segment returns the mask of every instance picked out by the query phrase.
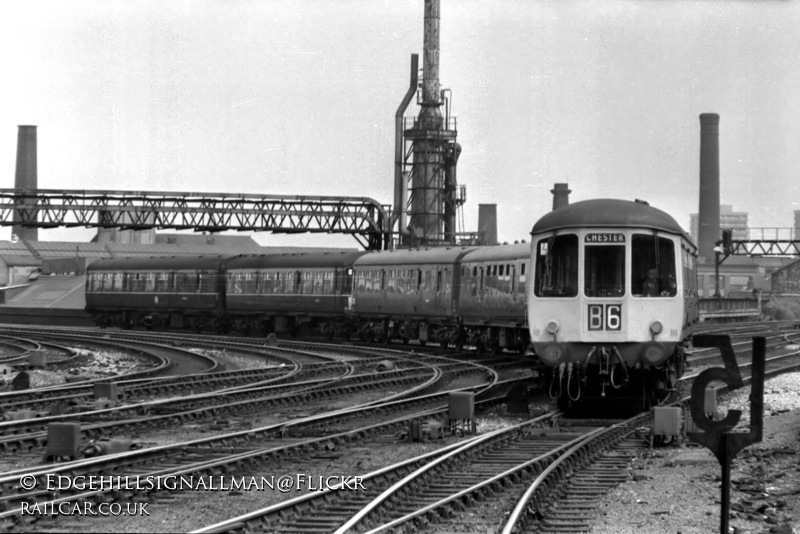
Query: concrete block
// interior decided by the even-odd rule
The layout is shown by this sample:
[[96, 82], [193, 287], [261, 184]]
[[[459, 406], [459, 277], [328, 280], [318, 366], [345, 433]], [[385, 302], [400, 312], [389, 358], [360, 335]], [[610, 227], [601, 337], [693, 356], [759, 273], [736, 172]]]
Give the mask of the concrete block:
[[78, 449], [80, 442], [80, 423], [66, 422], [68, 423], [50, 423], [47, 427], [47, 446], [46, 453], [47, 457], [60, 456], [67, 456], [73, 458], [78, 457]]
[[44, 352], [36, 351], [30, 353], [28, 357], [28, 362], [30, 366], [34, 367], [43, 368], [47, 366], [47, 354]]
[[449, 395], [449, 419], [470, 420], [474, 418], [474, 393], [470, 392], [451, 392]]
[[94, 383], [94, 398], [97, 399], [103, 399], [103, 398], [116, 401], [118, 398], [118, 392], [117, 383], [113, 382], [106, 383]]
[[657, 436], [676, 436], [680, 435], [681, 425], [681, 407], [654, 407], [654, 419], [653, 434]]
[[113, 454], [130, 451], [132, 444], [132, 440], [128, 438], [112, 438], [110, 439], [105, 439], [98, 441], [98, 445], [102, 448], [105, 454]]

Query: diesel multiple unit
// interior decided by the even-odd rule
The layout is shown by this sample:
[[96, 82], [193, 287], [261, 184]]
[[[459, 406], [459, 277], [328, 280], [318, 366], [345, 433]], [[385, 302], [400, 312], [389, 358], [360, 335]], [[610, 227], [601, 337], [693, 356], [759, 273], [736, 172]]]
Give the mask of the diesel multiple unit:
[[86, 294], [87, 310], [100, 326], [177, 328], [249, 334], [320, 332], [331, 338], [339, 336], [373, 340], [428, 343], [521, 351], [531, 348], [552, 376], [551, 394], [565, 402], [589, 396], [605, 396], [608, 390], [638, 388], [647, 402], [671, 388], [685, 367], [684, 344], [698, 321], [696, 247], [671, 216], [640, 201], [597, 199], [570, 204], [545, 215], [533, 227], [531, 243], [488, 246], [461, 246], [372, 252], [304, 252], [220, 257], [99, 260], [89, 266]]

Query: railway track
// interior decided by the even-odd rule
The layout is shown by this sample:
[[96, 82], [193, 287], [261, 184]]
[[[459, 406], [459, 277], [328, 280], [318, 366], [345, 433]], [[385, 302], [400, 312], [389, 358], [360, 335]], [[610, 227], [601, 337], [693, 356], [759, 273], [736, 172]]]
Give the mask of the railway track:
[[[289, 421], [277, 422], [272, 426], [232, 434], [223, 441], [215, 441], [217, 437], [199, 442], [185, 443], [168, 448], [185, 450], [186, 456], [179, 458], [166, 453], [161, 460], [145, 460], [104, 468], [97, 464], [87, 468], [86, 473], [105, 472], [133, 473], [145, 476], [168, 476], [178, 474], [194, 474], [200, 477], [234, 472], [253, 473], [253, 465], [285, 458], [288, 454], [297, 459], [323, 452], [333, 447], [345, 447], [358, 441], [363, 445], [371, 439], [407, 429], [409, 418], [446, 418], [446, 410], [439, 401], [439, 407], [429, 408], [429, 401], [434, 394], [422, 395], [424, 388], [419, 388], [417, 393], [412, 393], [413, 387], [398, 394], [396, 403], [406, 402], [405, 412], [374, 401], [362, 407], [365, 411], [342, 409], [333, 414], [320, 414], [301, 418], [293, 423]], [[580, 448], [581, 440], [570, 444], [578, 448], [574, 460], [565, 461], [569, 467], [553, 468], [553, 473], [570, 473], [568, 478], [543, 479], [551, 500], [538, 497], [540, 489], [531, 490], [532, 496], [522, 508], [535, 513], [526, 520], [522, 518], [514, 529], [541, 532], [573, 531], [561, 514], [590, 517], [594, 505], [588, 494], [597, 496], [619, 481], [610, 475], [616, 466], [623, 465], [642, 441], [634, 430], [618, 441], [618, 445], [592, 453], [596, 470], [587, 472], [579, 459], [591, 455]], [[471, 485], [449, 495], [442, 495], [442, 490], [428, 479], [420, 479], [415, 483], [406, 482], [393, 491], [398, 495], [425, 487], [432, 487], [435, 491], [425, 494], [438, 499], [412, 503], [414, 507], [398, 512], [410, 499], [389, 500], [382, 504], [373, 504], [382, 494], [367, 491], [338, 493], [360, 493], [369, 499], [363, 507], [360, 500], [348, 506], [349, 520], [368, 505], [377, 511], [377, 521], [368, 514], [353, 527], [356, 532], [385, 527], [398, 531], [406, 531], [449, 520], [459, 528], [466, 528], [460, 518], [467, 511], [474, 510], [483, 503], [509, 500], [507, 487], [520, 496], [527, 485], [522, 483], [524, 477], [506, 479], [467, 480]], [[428, 471], [427, 465], [435, 460], [437, 465], [450, 463], [441, 458], [472, 441], [468, 438], [454, 448], [432, 453], [425, 459], [409, 460], [404, 476], [383, 484], [385, 488], [392, 487], [416, 471]], [[67, 495], [60, 496], [64, 503], [80, 498], [90, 502], [111, 498], [124, 502], [143, 497], [158, 499], [167, 495], [119, 491], [109, 497], [108, 492]], [[401, 355], [374, 348], [359, 347], [349, 358], [364, 359], [363, 365], [374, 365], [381, 360], [391, 360], [399, 368], [404, 361]], [[218, 528], [226, 531], [261, 530], [264, 523], [258, 516], [261, 510], [235, 518], [239, 522], [232, 527], [216, 525], [200, 531]], [[424, 361], [433, 367], [456, 370], [470, 367], [464, 362], [448, 361], [447, 357], [434, 354], [414, 354], [415, 364]], [[3, 494], [19, 492], [12, 480], [32, 471], [28, 469], [12, 473], [8, 487], [3, 489]], [[316, 493], [298, 498], [304, 521], [308, 519], [308, 499], [318, 497]], [[133, 458], [139, 450], [119, 455], [110, 455], [103, 459], [119, 462], [122, 457]], [[565, 448], [546, 464], [555, 466], [557, 458], [566, 457], [571, 448]], [[587, 428], [573, 436], [575, 440], [588, 439], [586, 432], [603, 430]], [[2, 516], [12, 523], [21, 518], [11, 509]], [[504, 364], [512, 373], [517, 361], [510, 357]], [[75, 463], [63, 464], [66, 473], [76, 468]], [[540, 433], [543, 437], [550, 431], [545, 423]], [[338, 349], [319, 347], [319, 354]], [[499, 393], [492, 402], [501, 402], [505, 395]], [[333, 529], [323, 530], [328, 533], [346, 523], [340, 521]], [[402, 397], [417, 394], [418, 398], [408, 400]], [[55, 502], [51, 496], [42, 496], [50, 499], [35, 502]], [[441, 379], [425, 387], [435, 388]], [[147, 451], [154, 453], [161, 447], [153, 447]], [[544, 467], [537, 473], [543, 475], [548, 467]], [[328, 519], [319, 516], [320, 525]], [[475, 362], [492, 363], [478, 358]], [[313, 520], [304, 526], [314, 527]], [[459, 460], [452, 460], [453, 464], [461, 465]], [[486, 465], [479, 460], [476, 465]], [[15, 502], [9, 501], [12, 509]]]
[[[69, 463], [40, 470], [22, 470], [11, 473], [0, 480], [5, 507], [11, 510], [0, 515], [8, 520], [21, 519], [22, 502], [44, 504], [91, 499], [102, 499], [108, 492], [83, 492], [68, 496], [62, 491], [60, 498], [48, 500], [48, 492], [33, 494], [20, 493], [19, 481], [22, 476], [37, 476], [41, 485], [45, 484], [44, 477], [61, 473], [77, 474], [98, 472], [108, 475], [120, 473], [154, 477], [163, 477], [193, 474], [200, 476], [211, 476], [229, 472], [237, 465], [252, 466], [254, 462], [300, 452], [307, 454], [329, 447], [331, 443], [344, 443], [354, 440], [363, 440], [366, 436], [395, 432], [407, 426], [409, 417], [444, 417], [447, 411], [445, 394], [433, 394], [426, 398], [369, 404], [357, 409], [344, 410], [336, 414], [325, 414], [296, 421], [277, 424], [269, 427], [167, 447], [161, 447]], [[360, 422], [349, 430], [331, 434], [332, 420], [336, 419]], [[287, 427], [291, 427], [291, 435], [302, 429], [307, 433], [315, 427], [321, 428], [322, 437], [288, 437]], [[482, 401], [486, 404], [500, 402], [504, 394]], [[126, 492], [121, 489], [112, 493], [121, 500]], [[401, 409], [412, 414], [397, 417]], [[510, 388], [515, 382], [504, 385]], [[430, 410], [431, 403], [437, 407]]]
[[43, 343], [21, 337], [2, 335], [0, 338], [0, 364], [24, 368], [30, 366], [29, 360], [39, 354], [49, 365], [62, 365], [70, 362], [79, 356], [79, 353], [73, 349], [52, 343]]
[[[47, 443], [47, 428], [49, 424], [60, 422], [80, 422], [80, 435], [84, 441], [122, 434], [137, 434], [149, 429], [219, 417], [250, 414], [277, 406], [302, 405], [307, 409], [312, 401], [318, 402], [359, 389], [424, 383], [431, 379], [431, 371], [427, 369], [398, 370], [381, 373], [353, 374], [350, 367], [340, 368], [338, 373], [333, 369], [319, 369], [294, 375], [285, 379], [279, 378], [274, 381], [286, 381], [286, 384], [252, 385], [247, 388], [238, 387], [227, 390], [135, 404], [96, 409], [76, 414], [43, 417], [0, 423], [0, 449], [10, 451], [45, 447]], [[324, 374], [319, 378], [307, 379], [312, 372]]]
[[[325, 491], [307, 495], [194, 531], [203, 533], [268, 531], [273, 532], [408, 532], [425, 531], [434, 523], [451, 532], [448, 521], [464, 515], [464, 511], [474, 509], [487, 499], [507, 499], [522, 487], [522, 481], [538, 475], [546, 476], [550, 472], [563, 473], [564, 469], [547, 469], [561, 459], [560, 465], [566, 466], [596, 457], [631, 433], [640, 422], [640, 418], [611, 426], [565, 430], [552, 424], [558, 412], [551, 412], [518, 425], [481, 435], [438, 451], [400, 462], [381, 470], [363, 476], [363, 491]], [[468, 526], [461, 525], [465, 532], [486, 531], [486, 525], [474, 523]], [[315, 510], [312, 518], [307, 510]]]

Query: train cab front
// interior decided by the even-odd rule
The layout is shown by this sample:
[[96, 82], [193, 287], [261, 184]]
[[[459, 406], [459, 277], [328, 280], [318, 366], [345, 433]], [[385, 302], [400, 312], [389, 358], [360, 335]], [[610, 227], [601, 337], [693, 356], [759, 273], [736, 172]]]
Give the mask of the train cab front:
[[645, 399], [647, 405], [671, 389], [682, 371], [678, 357], [680, 344], [685, 337], [683, 288], [688, 276], [681, 236], [661, 230], [636, 227], [573, 227], [549, 230], [539, 235], [533, 233], [532, 261], [535, 280], [529, 294], [528, 308], [530, 337], [536, 354], [543, 364], [551, 369], [550, 396], [573, 403], [590, 397], [629, 396], [634, 394]]

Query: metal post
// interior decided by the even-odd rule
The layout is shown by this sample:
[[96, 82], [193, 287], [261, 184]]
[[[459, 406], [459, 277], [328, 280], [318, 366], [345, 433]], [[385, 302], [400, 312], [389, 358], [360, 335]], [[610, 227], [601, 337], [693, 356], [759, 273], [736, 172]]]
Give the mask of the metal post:
[[721, 451], [719, 456], [722, 470], [721, 497], [720, 534], [729, 534], [730, 495], [730, 478], [731, 464], [733, 455], [728, 455], [728, 442], [729, 434], [723, 432], [720, 443]]
[[693, 440], [704, 445], [714, 453], [720, 464], [722, 472], [720, 525], [720, 534], [728, 534], [730, 506], [730, 471], [732, 461], [741, 449], [753, 443], [763, 441], [763, 403], [766, 345], [766, 337], [753, 337], [751, 376], [750, 415], [749, 433], [732, 432], [740, 420], [742, 410], [729, 410], [727, 416], [721, 420], [710, 419], [705, 413], [705, 394], [707, 386], [715, 381], [723, 381], [731, 391], [742, 386], [743, 382], [729, 336], [699, 334], [694, 337], [694, 347], [715, 347], [719, 348], [725, 367], [709, 368], [700, 373], [692, 383], [691, 414], [696, 426], [705, 432], [692, 432], [690, 435]]
[[715, 251], [715, 291], [714, 298], [720, 298], [719, 276], [720, 254], [718, 251]]

